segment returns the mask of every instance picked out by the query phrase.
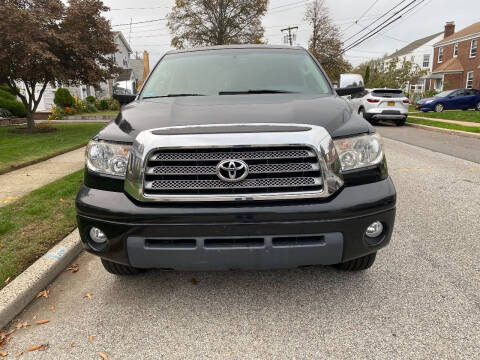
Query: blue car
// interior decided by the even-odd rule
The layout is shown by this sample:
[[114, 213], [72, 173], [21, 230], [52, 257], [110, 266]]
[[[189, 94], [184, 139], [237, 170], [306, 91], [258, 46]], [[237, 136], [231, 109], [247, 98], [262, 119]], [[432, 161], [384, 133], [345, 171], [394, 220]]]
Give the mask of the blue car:
[[480, 91], [475, 89], [456, 89], [442, 92], [431, 98], [427, 98], [419, 100], [416, 105], [416, 109], [426, 112], [430, 111], [441, 112], [444, 110], [463, 110], [474, 109], [480, 112]]

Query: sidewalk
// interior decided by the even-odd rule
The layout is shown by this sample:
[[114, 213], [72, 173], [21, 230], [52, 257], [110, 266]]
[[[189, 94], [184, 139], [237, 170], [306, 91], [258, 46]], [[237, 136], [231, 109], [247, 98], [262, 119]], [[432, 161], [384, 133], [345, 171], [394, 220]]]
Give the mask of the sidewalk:
[[470, 122], [462, 121], [450, 120], [434, 118], [418, 116], [413, 115], [409, 115], [409, 118], [414, 118], [418, 119], [435, 121], [454, 124], [465, 126], [476, 127], [480, 127], [480, 123]]
[[26, 194], [56, 180], [83, 168], [84, 162], [85, 147], [66, 153], [34, 165], [0, 175], [0, 207], [4, 206], [12, 202]]

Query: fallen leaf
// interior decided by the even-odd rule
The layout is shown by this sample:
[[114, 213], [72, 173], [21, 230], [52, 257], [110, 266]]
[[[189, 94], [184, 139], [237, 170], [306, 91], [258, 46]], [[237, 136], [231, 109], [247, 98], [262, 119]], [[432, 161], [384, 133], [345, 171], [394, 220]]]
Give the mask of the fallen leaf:
[[75, 344], [76, 343], [72, 342], [69, 347], [72, 349], [74, 346]]
[[92, 341], [93, 343], [94, 337], [93, 335], [89, 335], [88, 339], [91, 343]]
[[0, 348], [4, 346], [3, 345], [5, 344], [6, 339], [5, 338], [1, 338], [0, 341]]
[[98, 355], [104, 360], [109, 360], [109, 359], [108, 355], [102, 352], [99, 352]]
[[4, 357], [8, 356], [8, 353], [6, 352], [0, 351], [0, 357]]
[[51, 291], [46, 289], [42, 291], [37, 294], [37, 298], [41, 297], [48, 298], [50, 292]]
[[47, 319], [42, 319], [44, 320], [39, 320], [35, 322], [37, 325], [41, 325], [44, 324], [49, 323], [49, 320]]
[[49, 345], [47, 344], [38, 344], [40, 345], [35, 345], [27, 348], [27, 351], [43, 351], [47, 349], [48, 349]]
[[193, 277], [190, 281], [193, 285], [197, 285], [198, 283], [198, 281], [194, 278]]
[[92, 294], [88, 293], [86, 293], [84, 297], [85, 298], [87, 298], [91, 300], [93, 298]]
[[23, 354], [23, 352], [20, 352], [16, 354], [15, 357], [18, 358], [22, 356]]
[[68, 271], [72, 271], [70, 272], [74, 273], [78, 272], [79, 268], [79, 264], [74, 264], [70, 266], [65, 270]]
[[62, 198], [60, 198], [59, 201], [63, 203], [65, 203], [65, 200]]
[[52, 311], [55, 310], [55, 306], [51, 305], [53, 306], [50, 306], [50, 310]]
[[10, 282], [11, 278], [12, 277], [8, 277], [4, 282], [5, 286], [6, 285]]

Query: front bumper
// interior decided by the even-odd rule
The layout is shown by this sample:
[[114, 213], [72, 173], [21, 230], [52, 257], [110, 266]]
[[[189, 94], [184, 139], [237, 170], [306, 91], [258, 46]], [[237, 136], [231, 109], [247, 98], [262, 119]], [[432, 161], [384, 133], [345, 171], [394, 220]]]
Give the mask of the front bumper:
[[387, 109], [382, 108], [378, 108], [374, 109], [369, 109], [366, 116], [372, 119], [383, 120], [400, 120], [406, 118], [408, 115], [408, 109], [406, 110], [402, 108], [397, 108]]
[[414, 107], [418, 110], [425, 111], [432, 111], [434, 110], [434, 106], [433, 103], [429, 103], [427, 104], [418, 104]]
[[[124, 193], [99, 190], [82, 186], [76, 200], [78, 224], [82, 240], [87, 250], [110, 261], [142, 268], [163, 268], [181, 270], [250, 269], [284, 268], [318, 264], [325, 265], [343, 262], [369, 254], [387, 245], [390, 240], [394, 224], [396, 196], [395, 189], [391, 178], [370, 184], [345, 187], [329, 200], [290, 201], [216, 204], [144, 204], [133, 200]], [[88, 245], [88, 232], [93, 225], [104, 231], [109, 239], [106, 249], [100, 252], [93, 251]], [[365, 229], [376, 220], [383, 222], [385, 230], [377, 245], [370, 245], [364, 237]]]

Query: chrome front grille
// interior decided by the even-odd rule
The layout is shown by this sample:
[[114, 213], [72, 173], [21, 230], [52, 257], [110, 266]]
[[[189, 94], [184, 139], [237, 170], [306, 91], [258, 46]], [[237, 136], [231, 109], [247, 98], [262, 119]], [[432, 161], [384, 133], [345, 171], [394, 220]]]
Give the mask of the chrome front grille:
[[[148, 196], [176, 195], [238, 195], [243, 196], [251, 194], [294, 193], [309, 191], [323, 191], [322, 167], [316, 153], [312, 148], [305, 146], [269, 146], [267, 147], [251, 147], [239, 149], [235, 147], [231, 147], [208, 149], [203, 148], [187, 149], [159, 149], [151, 152], [147, 161], [144, 176], [144, 194]], [[248, 175], [244, 180], [237, 182], [227, 182], [217, 177], [217, 166], [220, 161], [231, 159], [244, 161], [248, 166]]]

